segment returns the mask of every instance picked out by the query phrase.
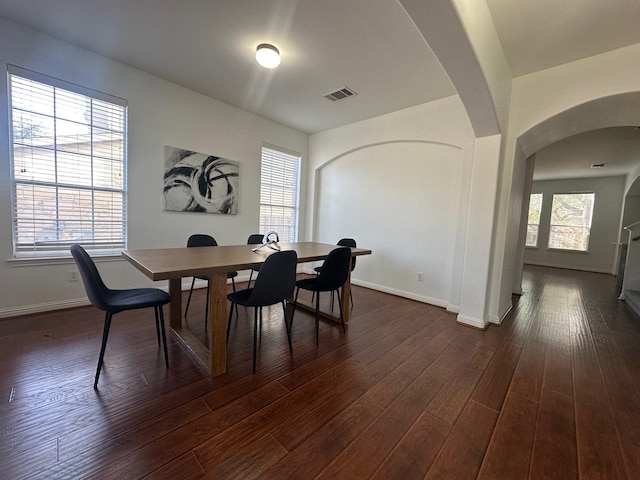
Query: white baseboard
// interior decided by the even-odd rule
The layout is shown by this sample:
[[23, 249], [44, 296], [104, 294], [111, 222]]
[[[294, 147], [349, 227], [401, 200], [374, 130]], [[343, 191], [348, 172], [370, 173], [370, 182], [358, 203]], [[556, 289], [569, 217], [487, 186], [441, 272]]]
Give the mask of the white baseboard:
[[458, 314], [457, 318], [457, 322], [461, 324], [473, 327], [479, 329], [484, 330], [486, 327], [485, 321], [482, 319], [468, 316], [464, 315]]
[[416, 294], [412, 292], [408, 292], [392, 288], [358, 280], [352, 279], [352, 284], [389, 294], [429, 304], [440, 307], [448, 308], [449, 304], [443, 300]]
[[0, 309], [0, 318], [5, 318], [40, 313], [48, 311], [59, 310], [90, 305], [90, 303], [87, 298], [80, 298], [78, 299], [74, 299], [59, 301], [48, 302], [37, 304], [5, 308]]
[[513, 306], [510, 302], [509, 304], [502, 315], [498, 316], [499, 315], [489, 315], [488, 317], [488, 321], [493, 324], [500, 325], [512, 309], [514, 307]]

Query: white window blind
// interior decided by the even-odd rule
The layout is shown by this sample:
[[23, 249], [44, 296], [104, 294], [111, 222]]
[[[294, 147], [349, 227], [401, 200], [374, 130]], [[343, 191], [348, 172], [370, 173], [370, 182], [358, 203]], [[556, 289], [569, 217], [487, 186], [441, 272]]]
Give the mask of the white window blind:
[[126, 101], [13, 66], [9, 66], [10, 108], [12, 131], [12, 201], [14, 258], [69, 255], [70, 244], [79, 243], [95, 253], [112, 253], [125, 247], [126, 239]]
[[298, 227], [300, 160], [300, 155], [264, 146], [262, 150], [260, 203], [260, 230], [263, 234], [273, 230], [278, 233], [281, 242], [296, 242], [298, 237]]

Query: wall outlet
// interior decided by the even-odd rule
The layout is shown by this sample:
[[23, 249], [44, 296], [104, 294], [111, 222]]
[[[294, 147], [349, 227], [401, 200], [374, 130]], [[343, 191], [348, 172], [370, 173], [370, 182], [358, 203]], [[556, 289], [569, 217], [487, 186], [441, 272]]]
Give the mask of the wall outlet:
[[422, 272], [418, 272], [417, 276], [417, 280], [421, 282], [422, 280], [423, 282], [423, 274]]
[[80, 277], [79, 275], [79, 271], [68, 271], [67, 274], [67, 281], [70, 282], [74, 282], [78, 281]]

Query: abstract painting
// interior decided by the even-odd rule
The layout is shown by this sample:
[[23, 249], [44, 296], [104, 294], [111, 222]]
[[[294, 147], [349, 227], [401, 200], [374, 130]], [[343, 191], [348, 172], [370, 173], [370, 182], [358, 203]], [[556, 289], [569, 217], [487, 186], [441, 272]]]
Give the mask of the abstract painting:
[[164, 146], [165, 167], [163, 192], [164, 196], [164, 210], [169, 211], [214, 213], [225, 214], [237, 214], [238, 204], [239, 162], [233, 161], [216, 156], [168, 146]]

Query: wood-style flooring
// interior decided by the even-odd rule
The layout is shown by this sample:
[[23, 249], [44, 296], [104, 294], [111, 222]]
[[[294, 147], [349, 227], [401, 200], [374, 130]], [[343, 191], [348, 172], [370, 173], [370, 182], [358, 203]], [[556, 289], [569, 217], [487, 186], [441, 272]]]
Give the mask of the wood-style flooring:
[[[315, 345], [313, 316], [299, 309], [292, 325], [293, 355], [289, 355], [281, 308], [265, 309], [256, 375], [251, 375], [252, 311], [241, 308], [230, 330], [227, 373], [211, 380], [173, 336], [169, 338], [169, 370], [157, 344], [152, 309], [115, 315], [98, 390], [92, 389], [104, 314], [91, 307], [0, 320], [0, 479], [347, 479], [640, 479], [640, 320], [617, 297], [614, 276], [527, 266], [522, 297], [514, 297], [514, 307], [501, 326], [481, 331], [455, 324], [455, 316], [440, 308], [354, 286], [352, 318], [345, 335], [337, 324], [321, 322], [319, 346]], [[204, 291], [194, 293], [189, 315], [190, 327], [204, 338]]]

